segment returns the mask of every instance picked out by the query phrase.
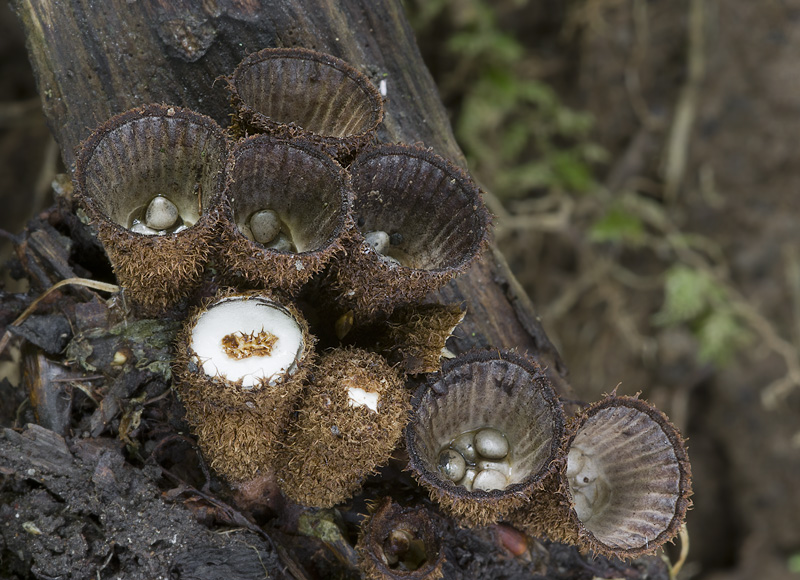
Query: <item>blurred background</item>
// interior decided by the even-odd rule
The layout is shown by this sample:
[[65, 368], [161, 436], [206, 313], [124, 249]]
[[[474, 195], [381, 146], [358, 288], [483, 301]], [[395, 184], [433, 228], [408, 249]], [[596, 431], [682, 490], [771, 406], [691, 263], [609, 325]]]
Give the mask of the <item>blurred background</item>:
[[[688, 439], [694, 477], [694, 508], [687, 517], [691, 552], [679, 577], [711, 579], [800, 578], [800, 216], [800, 0], [405, 0], [408, 15], [472, 173], [488, 192], [487, 201], [496, 217], [496, 241], [536, 306], [546, 330], [570, 369], [570, 380], [580, 398], [594, 401], [602, 392], [638, 393], [662, 408]], [[50, 203], [50, 182], [61, 169], [58, 151], [45, 125], [19, 26], [5, 3], [0, 12], [0, 232], [19, 233], [25, 221]], [[6, 235], [0, 236], [0, 261], [11, 255]], [[2, 268], [6, 291], [18, 290], [7, 268]]]

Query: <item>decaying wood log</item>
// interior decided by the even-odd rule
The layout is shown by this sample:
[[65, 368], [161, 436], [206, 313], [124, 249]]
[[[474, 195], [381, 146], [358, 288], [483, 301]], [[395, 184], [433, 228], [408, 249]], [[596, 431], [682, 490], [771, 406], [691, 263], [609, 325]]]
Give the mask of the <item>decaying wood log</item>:
[[[73, 165], [76, 146], [98, 125], [111, 116], [135, 106], [151, 102], [175, 104], [198, 110], [226, 125], [230, 113], [227, 94], [218, 77], [229, 74], [246, 54], [268, 47], [280, 46], [313, 48], [345, 59], [377, 81], [387, 81], [386, 116], [379, 136], [382, 141], [423, 144], [463, 166], [465, 161], [455, 141], [434, 83], [421, 58], [399, 0], [348, 0], [343, 2], [283, 0], [158, 0], [93, 2], [89, 0], [47, 1], [16, 0], [13, 5], [23, 23], [45, 113], [68, 167]], [[551, 369], [551, 375], [561, 392], [567, 392], [566, 369], [542, 329], [529, 302], [498, 252], [489, 250], [478, 265], [441, 292], [444, 301], [465, 303], [468, 316], [455, 336], [454, 347], [459, 352], [474, 346], [517, 348], [536, 356]]]

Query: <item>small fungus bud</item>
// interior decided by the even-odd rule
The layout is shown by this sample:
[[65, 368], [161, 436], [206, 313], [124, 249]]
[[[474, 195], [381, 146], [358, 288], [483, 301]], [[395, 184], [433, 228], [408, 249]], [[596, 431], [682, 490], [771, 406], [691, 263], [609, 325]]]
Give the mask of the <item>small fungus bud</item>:
[[474, 490], [492, 491], [493, 490], [503, 489], [508, 485], [508, 481], [505, 475], [499, 471], [492, 469], [485, 469], [477, 473], [473, 482], [472, 486]]
[[122, 366], [127, 362], [128, 358], [127, 354], [121, 350], [119, 350], [114, 353], [112, 362], [111, 363], [112, 366]]
[[380, 254], [386, 254], [390, 244], [390, 237], [385, 231], [373, 231], [365, 234], [365, 240], [367, 244]]
[[509, 445], [507, 440], [503, 433], [494, 428], [487, 428], [479, 430], [475, 437], [475, 447], [478, 453], [486, 458], [493, 459], [500, 459], [505, 457], [508, 453], [509, 449]]
[[438, 468], [444, 476], [453, 481], [459, 481], [464, 477], [466, 470], [466, 463], [463, 458], [458, 452], [451, 449], [446, 449], [440, 453], [438, 463]]
[[167, 198], [159, 195], [154, 198], [148, 205], [145, 216], [145, 224], [150, 228], [157, 230], [165, 230], [174, 226], [180, 217], [177, 206]]
[[268, 244], [274, 240], [280, 233], [281, 225], [280, 219], [275, 211], [267, 209], [255, 212], [251, 217], [249, 223], [250, 230], [255, 241], [262, 244]]

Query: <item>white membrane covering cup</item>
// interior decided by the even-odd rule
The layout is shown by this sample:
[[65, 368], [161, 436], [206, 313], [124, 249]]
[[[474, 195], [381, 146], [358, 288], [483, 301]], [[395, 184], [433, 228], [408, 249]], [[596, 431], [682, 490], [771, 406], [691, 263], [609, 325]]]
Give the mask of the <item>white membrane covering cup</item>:
[[[280, 305], [265, 298], [250, 298], [232, 297], [209, 308], [198, 320], [192, 331], [192, 347], [203, 370], [208, 376], [220, 376], [231, 382], [242, 381], [242, 388], [253, 388], [265, 379], [270, 385], [276, 384], [286, 375], [291, 375], [296, 369], [296, 361], [303, 349], [302, 330], [290, 313]], [[277, 337], [268, 355], [255, 354], [239, 359], [229, 355], [223, 347], [223, 339], [230, 335], [257, 335], [263, 330]]]

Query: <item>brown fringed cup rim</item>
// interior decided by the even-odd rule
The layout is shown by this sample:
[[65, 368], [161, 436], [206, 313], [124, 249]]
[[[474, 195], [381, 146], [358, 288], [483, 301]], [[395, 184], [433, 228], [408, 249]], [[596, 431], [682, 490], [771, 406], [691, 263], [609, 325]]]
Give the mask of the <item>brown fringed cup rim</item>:
[[[445, 559], [441, 536], [438, 532], [426, 509], [422, 506], [404, 507], [393, 502], [390, 497], [385, 497], [374, 507], [374, 511], [362, 523], [356, 548], [359, 558], [359, 566], [369, 580], [391, 579], [402, 580], [437, 580], [443, 576], [442, 567]], [[423, 542], [428, 557], [423, 565], [412, 571], [392, 569], [381, 556], [384, 551], [384, 545], [392, 532], [399, 529], [410, 532]]]
[[[143, 315], [155, 316], [162, 313], [186, 296], [200, 283], [205, 264], [213, 253], [213, 244], [218, 216], [218, 205], [225, 181], [225, 166], [229, 144], [228, 136], [213, 119], [189, 109], [168, 105], [151, 104], [131, 109], [111, 118], [93, 132], [82, 144], [78, 153], [74, 175], [75, 197], [97, 230], [120, 283]], [[95, 153], [115, 132], [123, 130], [125, 126], [148, 119], [173, 119], [199, 126], [221, 144], [221, 164], [213, 181], [212, 192], [201, 192], [197, 222], [185, 230], [167, 235], [150, 235], [134, 232], [111, 216], [88, 191], [87, 182]], [[129, 151], [129, 159], [121, 158], [119, 172], [127, 171], [136, 158], [135, 151]], [[143, 179], [139, 173], [131, 178]], [[197, 153], [200, 158], [204, 155], [203, 151]]]
[[[482, 200], [482, 192], [465, 171], [429, 149], [401, 144], [384, 144], [368, 148], [359, 155], [349, 167], [354, 195], [353, 214], [359, 228], [390, 229], [387, 233], [404, 235], [401, 229], [415, 229], [426, 226], [425, 234], [438, 241], [438, 247], [414, 254], [414, 260], [427, 262], [420, 267], [389, 263], [366, 243], [363, 230], [357, 229], [347, 247], [347, 257], [336, 264], [332, 285], [341, 307], [354, 310], [358, 324], [389, 315], [395, 307], [420, 301], [428, 293], [439, 288], [468, 268], [488, 244], [490, 216]], [[393, 226], [383, 213], [375, 218], [362, 215], [366, 206], [365, 199], [377, 194], [383, 202], [372, 206], [381, 208], [381, 212], [404, 211], [403, 223]], [[392, 158], [410, 161], [413, 165], [405, 177], [394, 170], [386, 176], [370, 168], [373, 162]], [[460, 222], [430, 223], [420, 226], [420, 218], [436, 210], [450, 219], [457, 211], [462, 213]], [[422, 172], [426, 173], [433, 182], [427, 189], [401, 179], [412, 180]], [[454, 250], [447, 246], [454, 244], [455, 233], [464, 239], [462, 246]], [[446, 210], [441, 207], [446, 200], [450, 206]], [[379, 179], [386, 179], [386, 184], [376, 184]], [[451, 195], [449, 199], [443, 200], [444, 193]], [[399, 246], [407, 247], [407, 241], [402, 241]]]
[[[545, 484], [548, 475], [560, 468], [565, 461], [562, 444], [565, 431], [565, 421], [562, 406], [542, 367], [532, 360], [513, 351], [486, 350], [474, 350], [444, 363], [441, 373], [432, 374], [416, 394], [410, 423], [406, 428], [406, 445], [409, 456], [409, 466], [415, 478], [446, 511], [468, 525], [487, 525], [495, 522], [527, 502], [530, 497]], [[529, 474], [520, 481], [509, 485], [503, 489], [471, 491], [441, 476], [432, 466], [434, 459], [424, 460], [421, 437], [417, 432], [420, 427], [420, 409], [461, 389], [470, 389], [468, 382], [447, 382], [458, 378], [458, 371], [464, 367], [501, 363], [508, 367], [517, 367], [520, 374], [529, 377], [529, 381], [522, 381], [512, 384], [502, 384], [498, 378], [492, 383], [484, 383], [484, 387], [502, 389], [509, 397], [526, 392], [532, 398], [540, 396], [546, 408], [549, 423], [541, 428], [551, 430], [545, 459], [541, 461], [536, 471]], [[484, 426], [499, 428], [499, 423], [485, 425], [471, 425], [453, 430], [452, 438], [466, 431]], [[485, 406], [487, 412], [495, 411], [487, 402]], [[437, 455], [440, 449], [430, 449], [431, 454]]]
[[[267, 133], [286, 138], [305, 137], [338, 159], [349, 160], [355, 152], [373, 140], [376, 131], [383, 119], [383, 97], [367, 76], [343, 60], [334, 56], [305, 48], [265, 48], [244, 58], [226, 80], [234, 110], [232, 132], [237, 137], [255, 133]], [[370, 114], [369, 120], [359, 131], [343, 136], [327, 135], [312, 131], [305, 127], [302, 120], [279, 119], [273, 118], [256, 108], [241, 95], [240, 85], [246, 73], [254, 67], [278, 60], [290, 61], [295, 60], [311, 61], [323, 67], [329, 67], [347, 78], [362, 95]], [[311, 82], [304, 78], [303, 82]]]
[[[335, 256], [344, 252], [345, 242], [354, 235], [352, 212], [352, 193], [349, 176], [338, 162], [306, 141], [297, 139], [289, 140], [267, 135], [257, 135], [239, 141], [231, 148], [227, 166], [227, 183], [222, 197], [220, 217], [223, 244], [219, 250], [219, 264], [225, 278], [240, 285], [275, 289], [294, 294], [318, 272], [322, 271]], [[317, 247], [299, 252], [281, 252], [249, 239], [239, 229], [238, 222], [244, 220], [237, 215], [237, 206], [241, 206], [240, 193], [237, 189], [237, 181], [253, 179], [252, 175], [238, 176], [236, 162], [246, 154], [260, 149], [268, 149], [270, 158], [278, 152], [285, 156], [298, 153], [319, 162], [319, 166], [307, 168], [318, 176], [321, 168], [329, 173], [321, 182], [331, 184], [338, 194], [335, 199], [323, 204], [328, 207], [315, 210], [335, 212], [331, 232]], [[287, 203], [297, 203], [297, 195]], [[311, 225], [303, 230], [313, 230], [315, 226]], [[287, 169], [287, 177], [293, 176]], [[292, 219], [297, 220], [298, 216], [293, 214]], [[309, 213], [294, 211], [295, 214]]]

